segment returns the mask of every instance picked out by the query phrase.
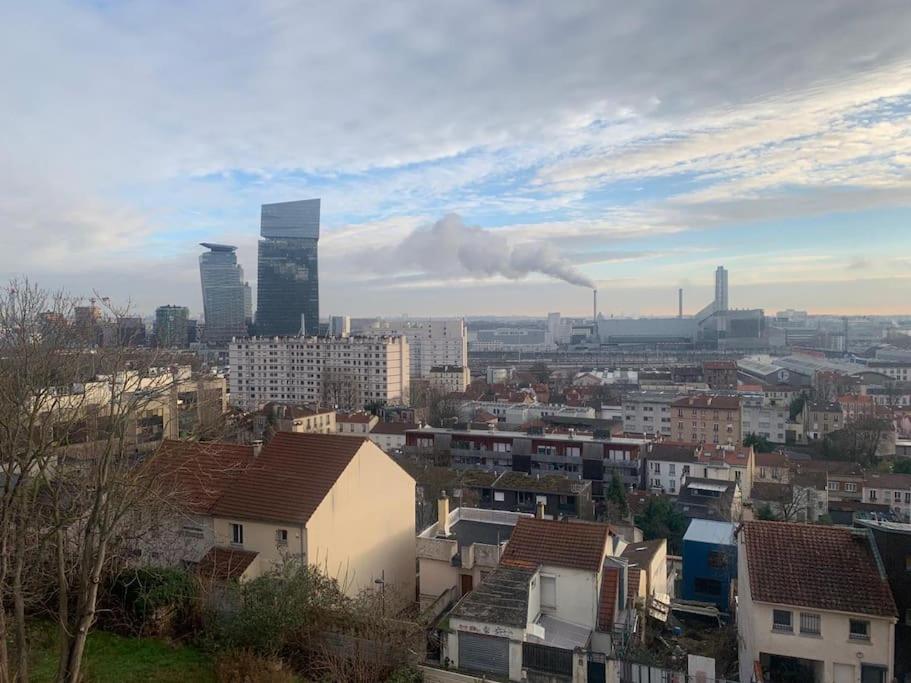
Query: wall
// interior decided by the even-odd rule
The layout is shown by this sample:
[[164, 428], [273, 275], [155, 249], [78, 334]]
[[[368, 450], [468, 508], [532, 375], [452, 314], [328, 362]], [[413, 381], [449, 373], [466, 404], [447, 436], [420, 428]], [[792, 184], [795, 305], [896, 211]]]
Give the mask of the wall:
[[420, 596], [438, 596], [448, 589], [453, 588], [459, 589], [459, 572], [457, 568], [452, 566], [451, 562], [446, 560], [419, 558], [419, 572]]
[[388, 592], [394, 587], [403, 599], [414, 600], [416, 563], [414, 506], [415, 502], [415, 481], [398, 465], [372, 442], [366, 441], [308, 521], [307, 528], [309, 561], [323, 567], [330, 576], [347, 577], [349, 594], [361, 588], [375, 588], [374, 579], [380, 579], [384, 572]]
[[[711, 602], [717, 605], [722, 612], [727, 612], [729, 608], [729, 597], [731, 581], [737, 576], [736, 547], [705, 543], [685, 539], [683, 543], [683, 572], [682, 597], [687, 600], [697, 600]], [[720, 582], [720, 594], [715, 596], [697, 591], [695, 585], [697, 578], [713, 579]], [[714, 551], [725, 552], [729, 563], [723, 568], [710, 567], [709, 562], [709, 554]]]
[[[867, 643], [848, 640], [850, 614], [812, 610], [803, 610], [821, 615], [821, 637], [799, 635], [800, 608], [789, 606], [779, 606], [753, 601], [750, 589], [744, 542], [738, 542], [738, 598], [737, 621], [739, 638], [740, 680], [751, 680], [753, 662], [759, 659], [761, 653], [775, 654], [824, 662], [823, 681], [834, 680], [834, 664], [851, 665], [855, 670], [855, 683], [860, 683], [860, 663], [888, 667], [886, 681], [892, 681], [893, 643], [893, 620], [879, 619], [864, 615], [857, 616], [871, 621], [871, 640]], [[794, 634], [772, 632], [772, 611], [777, 608], [791, 610]]]
[[581, 570], [543, 565], [540, 570], [540, 574], [556, 577], [556, 609], [545, 611], [559, 619], [594, 629], [597, 623], [598, 595], [599, 583], [598, 574]]
[[[268, 522], [249, 520], [238, 518], [222, 518], [218, 517], [213, 519], [216, 544], [225, 547], [232, 547], [231, 523], [241, 523], [244, 528], [244, 538], [243, 549], [255, 551], [259, 554], [247, 572], [247, 576], [254, 578], [267, 572], [288, 557], [292, 557], [307, 559], [307, 533], [305, 529], [292, 523], [278, 521]], [[286, 546], [279, 546], [276, 542], [276, 533], [277, 529], [288, 529], [288, 542]]]

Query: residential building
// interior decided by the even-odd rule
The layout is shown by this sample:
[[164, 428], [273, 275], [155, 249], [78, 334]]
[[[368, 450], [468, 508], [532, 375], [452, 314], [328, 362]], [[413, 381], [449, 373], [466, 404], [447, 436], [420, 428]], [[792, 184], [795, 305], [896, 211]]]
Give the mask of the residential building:
[[737, 616], [740, 680], [774, 683], [784, 680], [797, 680], [815, 683], [887, 683], [892, 681], [893, 670], [896, 606], [871, 534], [867, 531], [828, 526], [777, 522], [745, 521], [738, 534], [738, 595]]
[[363, 411], [348, 413], [337, 413], [336, 418], [336, 429], [338, 434], [362, 435], [366, 437], [379, 422], [379, 417]]
[[807, 401], [804, 406], [802, 418], [804, 425], [805, 438], [809, 441], [813, 441], [824, 438], [830, 433], [844, 428], [844, 417], [841, 405], [836, 402], [827, 402]]
[[593, 495], [597, 498], [603, 496], [603, 486], [611, 481], [615, 472], [627, 487], [635, 488], [640, 485], [642, 474], [640, 456], [647, 444], [646, 440], [606, 436], [602, 438], [587, 435], [568, 433], [539, 433], [469, 429], [421, 428], [406, 433], [406, 454], [461, 469], [513, 470], [535, 475], [559, 473], [573, 479], [586, 479], [592, 482]]
[[896, 517], [904, 522], [911, 522], [911, 474], [894, 474], [870, 472], [866, 474], [862, 492], [862, 500], [869, 503], [884, 504], [888, 505]]
[[335, 337], [348, 337], [351, 333], [351, 320], [349, 316], [340, 315], [338, 316], [330, 316], [329, 321], [329, 335]]
[[873, 396], [862, 394], [844, 394], [837, 397], [837, 403], [841, 407], [845, 424], [859, 420], [863, 418], [871, 418], [876, 416], [876, 405]]
[[823, 472], [826, 477], [828, 497], [829, 501], [859, 501], [864, 500], [863, 491], [865, 476], [863, 469], [856, 463], [848, 461], [824, 460], [811, 460], [795, 460], [791, 462], [791, 469], [793, 473], [804, 473]]
[[247, 325], [245, 311], [245, 283], [243, 277], [243, 269], [238, 265], [235, 246], [211, 243], [201, 243], [208, 251], [200, 255], [199, 263], [205, 324], [203, 341], [215, 345], [227, 344], [233, 337], [244, 337], [247, 333]]
[[704, 380], [712, 390], [736, 390], [738, 385], [738, 367], [736, 361], [730, 360], [717, 360], [713, 361], [704, 361], [703, 367]]
[[517, 522], [498, 566], [477, 588], [463, 597], [449, 615], [449, 632], [442, 652], [457, 669], [506, 678], [511, 681], [538, 680], [571, 680], [576, 669], [587, 665], [585, 650], [610, 654], [614, 637], [629, 637], [634, 620], [627, 593], [627, 561], [615, 556], [615, 542], [607, 525], [522, 518]]
[[409, 430], [418, 429], [420, 426], [413, 423], [397, 422], [377, 422], [366, 436], [388, 454], [401, 454], [405, 448], [406, 442], [406, 434]]
[[827, 479], [824, 472], [797, 472], [790, 477], [788, 483], [778, 482], [763, 482], [754, 484], [751, 496], [754, 517], [766, 510], [778, 519], [785, 521], [818, 522], [821, 517], [828, 513], [828, 500]]
[[789, 419], [789, 405], [785, 403], [773, 404], [762, 395], [749, 395], [741, 397], [741, 432], [744, 438], [750, 435], [762, 437], [772, 443], [783, 444], [787, 442], [786, 436]]
[[430, 377], [431, 369], [440, 366], [449, 366], [468, 367], [468, 333], [464, 320], [460, 318], [432, 318], [430, 319], [396, 319], [379, 321], [362, 332], [367, 335], [379, 334], [383, 335], [392, 333], [406, 337], [411, 350], [410, 363], [410, 376], [415, 379]]
[[459, 407], [460, 418], [465, 421], [469, 421], [479, 411], [485, 411], [497, 417], [499, 425], [505, 429], [516, 429], [529, 422], [551, 418], [562, 418], [574, 420], [595, 420], [597, 414], [594, 408], [586, 406], [569, 406], [562, 404], [539, 403], [528, 394], [516, 392], [509, 401], [464, 401]]
[[684, 481], [675, 503], [678, 510], [687, 518], [731, 522], [740, 520], [743, 506], [743, 496], [737, 481], [723, 481], [691, 477], [687, 477]]
[[470, 383], [470, 369], [466, 366], [458, 366], [443, 365], [432, 367], [429, 372], [428, 377], [430, 387], [437, 392], [444, 394], [460, 392], [465, 392]]
[[185, 348], [188, 344], [187, 322], [189, 313], [188, 309], [182, 306], [166, 305], [157, 308], [155, 318], [155, 333], [158, 346], [162, 348]]
[[723, 614], [731, 612], [732, 583], [737, 579], [737, 552], [735, 538], [735, 525], [729, 522], [692, 519], [683, 538], [681, 597], [685, 600], [707, 602], [714, 604]]
[[260, 239], [258, 245], [258, 286], [256, 320], [256, 332], [262, 336], [318, 335], [319, 330], [318, 246], [320, 223], [320, 199], [311, 199], [262, 205]]
[[770, 453], [755, 453], [755, 468], [754, 485], [761, 482], [766, 483], [788, 483], [790, 476], [790, 463], [787, 457], [782, 453], [777, 451]]
[[286, 432], [332, 434], [336, 434], [336, 414], [334, 410], [328, 410], [277, 403], [268, 403], [252, 415], [251, 441], [268, 440], [277, 432]]
[[676, 440], [699, 443], [738, 444], [742, 443], [741, 420], [741, 406], [739, 397], [717, 396], [703, 394], [678, 398], [672, 404], [673, 435]]
[[[628, 562], [628, 570], [630, 589], [630, 594], [647, 599], [652, 604], [667, 604], [669, 592], [668, 585], [667, 539], [653, 539], [655, 540], [631, 542], [622, 551], [620, 556]], [[633, 589], [638, 583], [638, 590]]]
[[745, 498], [749, 498], [754, 478], [755, 462], [754, 452], [752, 446], [705, 444], [697, 453], [698, 462], [693, 471], [694, 476], [722, 481], [732, 481], [737, 482]]
[[894, 664], [894, 677], [900, 683], [911, 683], [911, 524], [905, 524], [872, 519], [859, 519], [854, 522], [857, 527], [869, 529], [873, 536], [893, 596], [895, 600], [899, 618], [895, 627]]
[[457, 599], [470, 592], [482, 582], [499, 564], [500, 558], [518, 520], [524, 517], [531, 518], [532, 514], [461, 507], [449, 510], [449, 500], [445, 495], [438, 501], [438, 520], [420, 533], [417, 539], [417, 554], [419, 566], [419, 593], [422, 605], [430, 604], [449, 591], [453, 598]]
[[701, 450], [701, 445], [670, 442], [649, 443], [646, 449], [645, 483], [650, 490], [659, 491], [676, 496], [682, 487], [682, 483], [685, 478], [692, 475], [698, 461], [697, 455]]
[[624, 433], [631, 434], [656, 435], [669, 438], [673, 435], [671, 405], [680, 396], [676, 392], [666, 391], [641, 391], [624, 393], [622, 400], [622, 416]]
[[254, 410], [267, 402], [321, 404], [345, 410], [358, 410], [371, 403], [407, 404], [409, 400], [409, 350], [407, 341], [402, 337], [357, 337], [335, 338], [303, 337], [254, 337], [229, 343], [230, 391], [232, 404], [244, 410]]
[[309, 563], [337, 580], [349, 596], [365, 589], [376, 590], [376, 581], [382, 581], [389, 600], [413, 601], [415, 593], [415, 483], [412, 477], [368, 439], [356, 437], [280, 432], [262, 448], [253, 465], [228, 486], [211, 510], [215, 536], [220, 547], [255, 553], [246, 574], [250, 578], [263, 574], [290, 558]]
[[479, 507], [487, 509], [531, 513], [537, 512], [539, 505], [543, 505], [543, 514], [550, 519], [578, 518], [593, 520], [594, 512], [591, 481], [571, 479], [561, 475], [529, 475], [521, 472], [507, 471], [500, 474], [483, 471], [473, 471], [464, 473], [461, 483], [462, 488], [475, 491]]

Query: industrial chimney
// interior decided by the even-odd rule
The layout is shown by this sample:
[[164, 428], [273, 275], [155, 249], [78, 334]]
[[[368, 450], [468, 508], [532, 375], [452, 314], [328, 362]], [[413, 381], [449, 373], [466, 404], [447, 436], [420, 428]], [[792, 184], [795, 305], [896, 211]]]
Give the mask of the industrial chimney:
[[597, 301], [597, 289], [593, 289], [593, 323], [597, 323], [598, 306]]
[[678, 288], [678, 318], [683, 318], [683, 288]]

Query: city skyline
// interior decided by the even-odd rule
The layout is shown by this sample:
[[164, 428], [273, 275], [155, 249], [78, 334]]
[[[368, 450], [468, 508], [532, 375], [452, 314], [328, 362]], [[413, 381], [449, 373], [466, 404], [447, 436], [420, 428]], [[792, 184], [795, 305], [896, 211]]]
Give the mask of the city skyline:
[[911, 6], [889, 2], [869, 6], [838, 0], [820, 8], [781, 1], [756, 12], [731, 5], [689, 7], [685, 13], [628, 4], [535, 5], [518, 14], [506, 3], [459, 4], [430, 15], [419, 8], [331, 8], [312, 17], [302, 8], [264, 4], [234, 12], [214, 12], [205, 2], [162, 8], [150, 3], [46, 3], [4, 7], [0, 35], [5, 63], [20, 65], [9, 75], [0, 123], [8, 134], [0, 171], [7, 198], [0, 206], [6, 248], [0, 256], [0, 275], [22, 276], [87, 297], [96, 290], [147, 315], [168, 301], [202, 312], [196, 243], [236, 243], [239, 261], [256, 287], [259, 206], [306, 197], [322, 197], [320, 310], [325, 315], [545, 315], [550, 309], [583, 316], [590, 306], [590, 292], [559, 280], [566, 275], [596, 282], [603, 314], [675, 315], [681, 286], [687, 315], [713, 299], [712, 269], [723, 263], [731, 273], [730, 307], [840, 314], [911, 314], [911, 213], [911, 43]]

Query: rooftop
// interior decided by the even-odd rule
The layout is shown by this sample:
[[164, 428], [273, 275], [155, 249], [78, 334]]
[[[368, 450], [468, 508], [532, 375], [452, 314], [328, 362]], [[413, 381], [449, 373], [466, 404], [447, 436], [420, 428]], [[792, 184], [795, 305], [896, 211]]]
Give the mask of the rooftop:
[[[515, 431], [499, 430], [492, 432], [487, 429], [460, 429], [429, 427], [425, 427], [419, 430], [411, 430], [421, 435], [448, 434], [463, 436], [494, 437], [503, 439], [516, 438], [529, 438], [529, 434], [524, 431]], [[596, 438], [592, 435], [576, 433], [572, 435], [565, 433], [552, 433], [548, 434], [533, 435], [534, 440], [557, 441], [561, 442], [576, 441], [610, 443], [621, 445], [637, 445], [642, 446], [648, 442], [643, 438], [632, 438], [614, 437]], [[549, 414], [546, 418], [552, 418]]]
[[355, 412], [353, 413], [337, 413], [336, 418], [337, 422], [349, 423], [366, 424], [377, 418], [371, 414], [364, 412]]
[[358, 451], [368, 441], [361, 437], [280, 432], [265, 445], [244, 477], [234, 482], [212, 509], [213, 514], [222, 517], [282, 521], [305, 524], [317, 508]]
[[650, 565], [652, 560], [664, 545], [666, 551], [666, 539], [656, 539], [654, 540], [628, 544], [621, 554], [621, 557], [626, 558], [632, 564], [642, 567], [646, 567]]
[[692, 463], [697, 461], [696, 452], [699, 447], [695, 444], [665, 443], [656, 443], [649, 446], [647, 457], [650, 460], [654, 460], [670, 462]]
[[714, 409], [721, 410], [739, 410], [740, 406], [740, 401], [739, 397], [731, 396], [716, 396], [704, 394], [680, 397], [672, 403], [672, 407], [679, 408]]
[[894, 601], [869, 532], [837, 527], [780, 522], [752, 521], [742, 525], [752, 599], [756, 601], [894, 618], [897, 613]]
[[864, 487], [871, 488], [911, 489], [911, 474], [891, 473], [868, 473], [865, 478]]
[[418, 425], [413, 423], [397, 422], [378, 422], [370, 431], [371, 434], [392, 435], [404, 435], [406, 431], [418, 428]]
[[529, 518], [518, 521], [501, 560], [501, 565], [534, 568], [541, 564], [597, 572], [601, 566], [608, 544], [610, 530], [608, 525], [603, 524], [573, 521], [557, 521]]
[[720, 545], [735, 545], [734, 537], [735, 527], [734, 523], [699, 519], [693, 519], [690, 523], [684, 536], [683, 540]]
[[528, 602], [529, 582], [535, 570], [527, 568], [505, 566], [501, 565], [487, 576], [478, 586], [459, 601], [451, 612], [452, 617], [486, 623], [522, 628], [526, 626], [528, 618]]
[[528, 491], [566, 495], [577, 495], [591, 488], [591, 481], [571, 479], [563, 475], [557, 474], [537, 475], [533, 476], [523, 472], [511, 471], [506, 471], [492, 484], [492, 488], [503, 490]]

